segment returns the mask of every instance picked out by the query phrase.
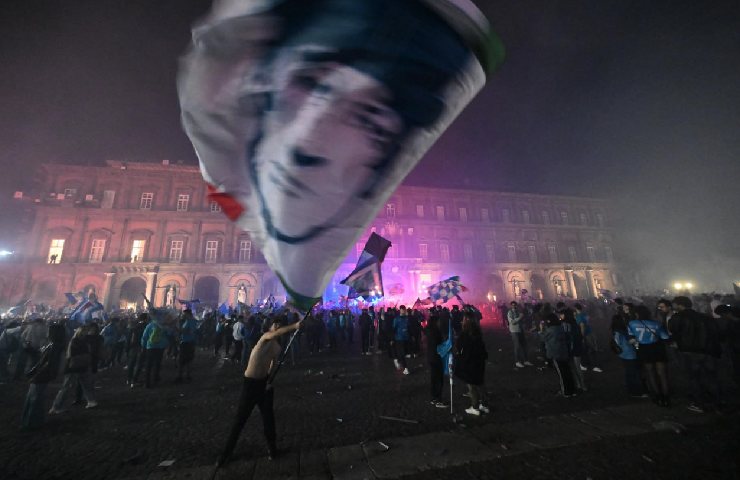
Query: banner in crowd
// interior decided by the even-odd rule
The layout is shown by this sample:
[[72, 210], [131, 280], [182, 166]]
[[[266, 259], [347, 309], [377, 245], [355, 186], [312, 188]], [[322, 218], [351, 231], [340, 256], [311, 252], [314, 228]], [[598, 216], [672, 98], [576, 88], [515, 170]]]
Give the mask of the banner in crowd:
[[429, 297], [434, 303], [440, 302], [445, 303], [454, 298], [458, 298], [461, 304], [464, 303], [459, 295], [461, 292], [468, 291], [466, 287], [460, 283], [459, 276], [454, 276], [448, 278], [428, 287]]
[[270, 267], [282, 282], [293, 303], [305, 310], [318, 300], [343, 259], [402, 180], [484, 84], [488, 75], [503, 61], [503, 46], [481, 13], [470, 0], [218, 0], [209, 15], [193, 29], [192, 46], [181, 62], [178, 84], [183, 126], [194, 146], [211, 197], [239, 227], [251, 233]]
[[358, 260], [356, 267], [348, 277], [341, 281], [341, 284], [347, 285], [350, 289], [348, 294], [348, 298], [352, 299], [360, 297], [367, 298], [371, 296], [383, 297], [384, 295], [381, 266], [387, 251], [392, 245], [390, 241], [373, 232], [370, 236]]

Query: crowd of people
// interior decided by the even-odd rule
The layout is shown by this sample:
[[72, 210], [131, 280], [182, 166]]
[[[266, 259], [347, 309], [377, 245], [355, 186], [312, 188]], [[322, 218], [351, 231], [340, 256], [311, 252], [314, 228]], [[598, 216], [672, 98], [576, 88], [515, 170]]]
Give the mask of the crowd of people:
[[[171, 359], [176, 366], [172, 381], [185, 384], [193, 380], [191, 368], [197, 350], [222, 360], [247, 367], [253, 350], [272, 325], [301, 325], [287, 357], [293, 364], [300, 356], [352, 351], [362, 355], [382, 355], [402, 376], [416, 373], [408, 360], [425, 354], [429, 375], [430, 405], [446, 409], [451, 399], [445, 400], [444, 377], [450, 368], [454, 377], [467, 385], [470, 405], [464, 412], [476, 416], [490, 412], [484, 382], [488, 353], [481, 331], [482, 311], [472, 306], [413, 308], [399, 307], [315, 308], [302, 319], [298, 313], [282, 309], [271, 312], [231, 311], [226, 315], [213, 310], [197, 319], [189, 308], [181, 312], [153, 308], [137, 313], [117, 314], [104, 321], [78, 324], [64, 318], [5, 318], [0, 331], [0, 382], [26, 381], [30, 384], [22, 414], [24, 428], [43, 426], [45, 414], [62, 414], [70, 399], [89, 408], [97, 407], [94, 384], [97, 372], [110, 368], [121, 372], [129, 388], [155, 388], [160, 384], [163, 359]], [[566, 398], [588, 391], [589, 375], [603, 373], [598, 361], [607, 347], [598, 343], [593, 326], [594, 319], [610, 322], [608, 347], [623, 365], [625, 389], [630, 396], [652, 399], [656, 404], [667, 408], [672, 402], [672, 388], [668, 369], [682, 370], [691, 386], [688, 408], [698, 413], [722, 408], [724, 400], [718, 373], [718, 359], [724, 354], [732, 359], [735, 382], [740, 382], [740, 313], [722, 297], [698, 311], [687, 295], [670, 299], [644, 299], [640, 302], [621, 300], [566, 303], [512, 302], [496, 316], [509, 332], [513, 343], [514, 369], [538, 368], [542, 371], [553, 370], [559, 381], [559, 394]], [[61, 386], [47, 411], [45, 390], [59, 374], [63, 376]], [[283, 348], [288, 339], [280, 338]]]

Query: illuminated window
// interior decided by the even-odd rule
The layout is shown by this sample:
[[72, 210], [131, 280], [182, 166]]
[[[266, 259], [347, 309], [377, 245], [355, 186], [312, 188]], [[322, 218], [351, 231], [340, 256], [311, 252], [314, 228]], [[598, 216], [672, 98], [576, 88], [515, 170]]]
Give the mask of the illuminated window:
[[529, 245], [528, 247], [528, 251], [530, 263], [537, 263], [538, 260], [537, 255], [536, 246], [534, 245]]
[[252, 245], [251, 240], [244, 239], [240, 240], [239, 249], [239, 263], [247, 263], [251, 261]]
[[516, 257], [516, 245], [514, 244], [508, 244], [507, 247], [508, 261], [514, 263], [512, 262], [516, 262], [517, 258]]
[[576, 247], [572, 246], [569, 246], [568, 248], [570, 260], [572, 262], [576, 262], [578, 261], [577, 250], [576, 252]]
[[481, 220], [484, 222], [489, 222], [490, 220], [490, 216], [489, 209], [487, 208], [482, 208], [481, 211]]
[[218, 240], [207, 240], [205, 248], [205, 263], [215, 263], [217, 259], [218, 253]]
[[131, 263], [139, 262], [143, 261], [146, 240], [134, 240], [132, 244], [131, 257]]
[[50, 245], [47, 261], [49, 263], [60, 263], [62, 258], [63, 251], [65, 239], [52, 239]]
[[438, 220], [444, 220], [445, 218], [445, 210], [444, 206], [436, 206], [436, 215]]
[[542, 220], [543, 224], [547, 225], [550, 224], [550, 216], [548, 211], [542, 211]]
[[140, 200], [140, 209], [143, 209], [148, 210], [152, 208], [153, 198], [153, 193], [149, 192], [144, 192], [146, 193], [142, 193]]
[[526, 224], [529, 224], [530, 222], [530, 213], [528, 210], [524, 210], [521, 212], [522, 216], [522, 222]]
[[586, 214], [587, 213], [580, 213], [580, 217], [579, 215], [581, 225], [587, 225], [588, 223], [588, 218]]
[[463, 248], [464, 258], [466, 262], [471, 262], [473, 259], [473, 251], [472, 244], [471, 244], [467, 242], [463, 244]]
[[441, 243], [443, 244], [440, 244], [440, 258], [441, 262], [449, 262], [450, 260], [450, 256], [449, 245], [445, 243]]
[[408, 235], [411, 236], [414, 234], [414, 229], [413, 227], [409, 227], [407, 231]]
[[466, 222], [468, 221], [467, 208], [463, 207], [460, 207], [459, 210], [459, 218], [461, 222]]
[[561, 211], [560, 214], [561, 219], [561, 223], [564, 225], [567, 225], [568, 223], [568, 213], [564, 211]]
[[422, 218], [424, 217], [424, 206], [421, 204], [417, 204], [416, 207], [416, 213], [417, 217]]
[[496, 245], [488, 243], [490, 244], [486, 244], [486, 252], [487, 260], [490, 262], [495, 261], [495, 246]]
[[608, 263], [609, 261], [610, 263], [614, 261], [613, 256], [613, 252], [612, 247], [608, 246], [606, 246], [604, 247], [605, 253], [605, 255]]
[[505, 208], [506, 209], [502, 209], [502, 221], [505, 223], [509, 223], [510, 221], [510, 210]]
[[170, 244], [169, 257], [169, 261], [173, 263], [177, 263], [181, 262], [182, 258], [184, 242], [183, 240], [172, 240]]
[[604, 225], [604, 215], [601, 213], [596, 213], [595, 216], [596, 220], [596, 224], [600, 227], [603, 227]]
[[588, 245], [586, 248], [587, 254], [589, 261], [594, 262], [596, 261], [595, 248], [594, 246]]
[[105, 190], [103, 193], [103, 198], [101, 204], [101, 208], [105, 209], [109, 209], [113, 208], [115, 197], [116, 192], [113, 190]]
[[106, 239], [93, 239], [90, 252], [89, 261], [91, 263], [98, 263], [102, 262], [103, 257], [105, 249]]
[[218, 203], [214, 202], [210, 202], [210, 211], [213, 212], [220, 212], [222, 211], [221, 207]]
[[75, 188], [65, 188], [64, 191], [64, 197], [68, 199], [73, 197], [76, 196], [77, 192], [77, 189]]
[[391, 203], [387, 203], [389, 204], [386, 204], [386, 216], [392, 218], [396, 216], [396, 208], [395, 204]]
[[189, 202], [190, 196], [189, 194], [180, 194], [178, 195], [177, 204], [177, 211], [187, 211], [188, 209]]
[[424, 243], [420, 243], [419, 246], [419, 256], [423, 259], [427, 259], [428, 257], [428, 245]]
[[552, 263], [556, 263], [558, 262], [558, 258], [556, 245], [548, 245], [548, 251], [551, 264]]

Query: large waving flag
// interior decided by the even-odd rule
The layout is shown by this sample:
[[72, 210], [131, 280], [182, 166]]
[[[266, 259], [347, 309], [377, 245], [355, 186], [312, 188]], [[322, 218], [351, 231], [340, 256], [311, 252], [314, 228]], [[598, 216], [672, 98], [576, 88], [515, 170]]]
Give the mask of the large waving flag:
[[189, 300], [177, 299], [178, 302], [186, 309], [188, 309], [192, 311], [196, 305], [201, 303], [202, 302], [198, 299], [193, 299]]
[[359, 258], [355, 269], [343, 280], [340, 283], [350, 287], [348, 298], [352, 298], [376, 296], [384, 297], [381, 267], [383, 261], [388, 250], [392, 245], [390, 241], [373, 232], [369, 238]]
[[103, 305], [95, 299], [88, 298], [81, 301], [70, 314], [70, 320], [78, 324], [87, 324], [93, 320], [93, 314], [104, 309]]
[[432, 301], [444, 303], [454, 298], [458, 298], [463, 303], [459, 295], [462, 292], [467, 291], [467, 288], [461, 284], [458, 276], [454, 276], [448, 278], [428, 287], [429, 296]]
[[321, 0], [216, 0], [212, 12], [193, 29], [193, 44], [181, 63], [178, 81], [182, 123], [195, 149], [211, 198], [237, 226], [250, 232], [295, 305], [307, 310], [321, 295], [341, 262], [382, 205], [428, 149], [484, 85], [488, 75], [503, 61], [503, 47], [472, 0]]

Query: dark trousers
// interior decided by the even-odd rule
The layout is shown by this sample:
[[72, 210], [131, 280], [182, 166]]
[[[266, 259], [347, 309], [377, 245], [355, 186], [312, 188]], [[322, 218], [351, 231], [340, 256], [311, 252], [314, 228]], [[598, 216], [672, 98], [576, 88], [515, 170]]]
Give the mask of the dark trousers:
[[22, 426], [27, 429], [38, 428], [44, 424], [45, 414], [45, 394], [48, 384], [44, 383], [31, 383], [25, 401], [22, 416]]
[[691, 396], [693, 401], [705, 406], [715, 405], [721, 401], [721, 394], [718, 376], [718, 363], [716, 358], [708, 354], [688, 352], [682, 352], [681, 357], [685, 371], [689, 379], [691, 387]]
[[261, 379], [254, 379], [244, 377], [237, 413], [221, 458], [228, 459], [231, 455], [235, 447], [241, 432], [255, 406], [259, 407], [263, 422], [264, 434], [267, 441], [269, 450], [273, 453], [276, 449], [276, 436], [275, 421], [273, 407], [273, 389], [267, 389], [267, 378]]
[[400, 364], [401, 368], [406, 368], [407, 366], [405, 357], [407, 349], [407, 341], [401, 340], [395, 340], [394, 344], [396, 352], [396, 358]]
[[232, 355], [231, 356], [231, 360], [241, 362], [242, 351], [243, 347], [243, 341], [241, 340], [235, 340], [234, 343], [234, 351]]
[[160, 369], [164, 352], [164, 348], [153, 348], [147, 350], [146, 358], [147, 362], [146, 383], [146, 387], [151, 387], [152, 381], [157, 384], [160, 380]]
[[369, 349], [370, 337], [370, 331], [368, 330], [362, 330], [361, 335], [361, 345], [362, 351], [363, 353], [367, 353]]
[[573, 375], [571, 369], [571, 360], [556, 360], [554, 362], [560, 381], [561, 393], [564, 395], [573, 395], [575, 386]]
[[627, 391], [630, 395], [641, 395], [646, 393], [646, 389], [642, 380], [640, 363], [637, 359], [631, 360], [622, 359], [625, 373], [625, 383]]
[[441, 400], [444, 380], [444, 372], [442, 360], [440, 356], [436, 354], [434, 359], [429, 362], [430, 371], [431, 395], [432, 400]]
[[[140, 348], [132, 348], [128, 351], [127, 372], [127, 379], [128, 383], [136, 382], [140, 371], [143, 366], [143, 362], [139, 362], [141, 350]], [[141, 365], [136, 365], [138, 361]]]

